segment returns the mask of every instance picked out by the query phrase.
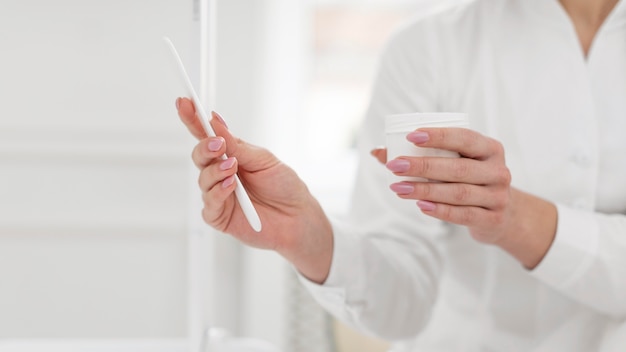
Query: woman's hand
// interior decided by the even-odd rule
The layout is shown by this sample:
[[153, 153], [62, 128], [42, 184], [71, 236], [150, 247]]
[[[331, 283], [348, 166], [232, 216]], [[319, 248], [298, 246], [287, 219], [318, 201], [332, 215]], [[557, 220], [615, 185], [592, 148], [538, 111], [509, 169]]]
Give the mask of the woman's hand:
[[392, 184], [390, 188], [402, 198], [419, 200], [416, 205], [425, 213], [442, 220], [467, 226], [475, 239], [485, 243], [493, 243], [497, 242], [510, 218], [511, 189], [510, 188], [511, 176], [504, 159], [504, 151], [500, 143], [468, 129], [452, 128], [418, 130], [408, 135], [407, 139], [414, 142], [417, 146], [450, 150], [460, 153], [463, 158], [407, 157], [401, 157], [386, 163], [387, 168], [399, 176], [417, 176], [440, 182], [401, 182]]
[[[418, 200], [417, 205], [423, 213], [441, 220], [461, 225], [467, 226], [473, 238], [480, 242], [497, 245], [508, 251], [529, 268], [536, 266], [544, 256], [552, 242], [556, 229], [556, 209], [553, 204], [515, 189], [511, 187], [511, 174], [506, 165], [503, 146], [497, 141], [471, 130], [459, 128], [423, 128], [409, 134], [406, 138], [419, 147], [437, 148], [458, 152], [462, 158], [412, 157], [402, 157], [386, 162], [386, 167], [398, 176], [414, 176], [426, 178], [436, 182], [400, 182], [392, 184], [390, 188], [401, 198]], [[386, 153], [380, 149], [371, 153], [381, 161], [386, 159]]]
[[[332, 256], [332, 230], [328, 219], [317, 202], [293, 170], [288, 167], [267, 150], [251, 145], [231, 135], [226, 125], [219, 115], [214, 113], [210, 122], [218, 137], [207, 137], [197, 117], [193, 103], [188, 98], [177, 99], [177, 107], [180, 118], [190, 131], [199, 141], [192, 153], [192, 158], [196, 166], [200, 169], [199, 184], [204, 204], [202, 216], [207, 223], [218, 230], [229, 234], [250, 246], [277, 251], [296, 266], [309, 279], [320, 283], [324, 281], [328, 273]], [[238, 204], [234, 192], [236, 185], [234, 178], [237, 173], [261, 219], [262, 231], [258, 233], [251, 228]], [[229, 155], [225, 161], [220, 158], [223, 154]]]

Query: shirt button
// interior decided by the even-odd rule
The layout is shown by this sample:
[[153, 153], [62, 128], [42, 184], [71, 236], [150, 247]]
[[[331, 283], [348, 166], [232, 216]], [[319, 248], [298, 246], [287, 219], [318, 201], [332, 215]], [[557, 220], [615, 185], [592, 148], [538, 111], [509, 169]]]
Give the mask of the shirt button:
[[587, 168], [593, 165], [593, 160], [590, 154], [585, 152], [580, 152], [582, 153], [577, 153], [573, 155], [570, 159], [571, 161], [581, 167]]

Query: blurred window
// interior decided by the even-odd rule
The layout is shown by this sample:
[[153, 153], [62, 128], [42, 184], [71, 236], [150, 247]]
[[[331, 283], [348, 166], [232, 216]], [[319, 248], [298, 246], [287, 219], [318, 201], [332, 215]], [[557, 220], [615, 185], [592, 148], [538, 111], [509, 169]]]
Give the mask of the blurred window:
[[349, 194], [352, 187], [356, 166], [355, 143], [357, 133], [369, 103], [371, 88], [380, 54], [389, 37], [398, 26], [421, 12], [432, 11], [435, 7], [444, 6], [461, 0], [371, 0], [367, 1], [333, 0], [318, 0], [313, 3], [312, 74], [305, 107], [305, 119], [301, 123], [306, 133], [302, 136], [307, 165], [302, 174], [328, 212], [342, 213], [347, 211]]

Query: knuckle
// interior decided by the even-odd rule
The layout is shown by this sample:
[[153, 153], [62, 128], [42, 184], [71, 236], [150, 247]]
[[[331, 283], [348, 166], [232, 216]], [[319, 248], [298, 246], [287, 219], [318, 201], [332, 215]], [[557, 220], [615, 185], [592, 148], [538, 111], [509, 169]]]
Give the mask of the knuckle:
[[202, 200], [205, 206], [205, 210], [212, 202], [210, 194], [211, 193], [207, 191], [202, 193]]
[[504, 155], [504, 148], [503, 144], [499, 141], [494, 139], [490, 139], [490, 146], [494, 153], [494, 154], [499, 155]]
[[469, 175], [470, 171], [469, 165], [461, 159], [457, 159], [455, 165], [453, 169], [453, 174], [455, 178], [460, 180], [465, 179]]
[[453, 195], [453, 199], [458, 203], [464, 203], [469, 200], [469, 199], [471, 195], [471, 188], [466, 185], [459, 184], [454, 188]]
[[461, 129], [460, 132], [460, 139], [462, 144], [462, 148], [465, 149], [469, 149], [471, 148], [479, 142], [478, 139], [480, 138], [478, 134], [468, 129]]
[[199, 153], [199, 144], [197, 144], [192, 150], [191, 155], [191, 159], [195, 162], [197, 158], [197, 154]]
[[452, 207], [448, 205], [444, 205], [446, 206], [440, 206], [441, 212], [441, 217], [446, 220], [452, 220], [452, 214], [453, 216]]
[[496, 182], [499, 184], [509, 185], [510, 184], [512, 180], [512, 176], [510, 170], [505, 166], [501, 166], [496, 172]]
[[[246, 146], [250, 146], [246, 141], [241, 138], [237, 137], [234, 137], [234, 140], [232, 144], [230, 144], [234, 150], [238, 149], [241, 147]], [[258, 149], [264, 149], [262, 148], [258, 147], [260, 148]]]
[[195, 165], [200, 169], [203, 165], [202, 150], [203, 148], [201, 147], [202, 143], [200, 143], [196, 145], [192, 151], [191, 158]]
[[204, 167], [206, 168], [201, 169], [200, 173], [198, 177], [198, 185], [203, 192], [208, 192], [212, 186], [213, 182], [212, 177], [210, 173], [210, 169], [208, 167]]
[[442, 142], [449, 138], [449, 130], [444, 128], [445, 129], [439, 129], [437, 134], [435, 136], [436, 141], [438, 142]]
[[202, 211], [202, 218], [205, 223], [219, 230], [221, 230], [223, 227], [221, 223], [222, 221], [219, 216], [215, 211], [211, 209], [207, 206], [205, 206]]
[[203, 221], [208, 224], [211, 224], [213, 219], [210, 213], [210, 210], [205, 206], [202, 210], [201, 214], [202, 216]]
[[197, 180], [198, 186], [201, 190], [204, 190], [204, 186], [203, 188], [204, 182], [203, 171], [201, 171], [199, 175]]
[[427, 182], [424, 182], [419, 185], [422, 187], [419, 187], [421, 195], [424, 198], [429, 198], [432, 192], [432, 188], [431, 184]]
[[427, 158], [417, 158], [417, 160], [412, 163], [415, 172], [419, 175], [426, 175], [430, 170], [432, 165], [431, 164], [430, 160]]
[[476, 215], [472, 208], [468, 207], [464, 207], [461, 212], [460, 215], [460, 219], [461, 223], [466, 224], [471, 224], [475, 218]]

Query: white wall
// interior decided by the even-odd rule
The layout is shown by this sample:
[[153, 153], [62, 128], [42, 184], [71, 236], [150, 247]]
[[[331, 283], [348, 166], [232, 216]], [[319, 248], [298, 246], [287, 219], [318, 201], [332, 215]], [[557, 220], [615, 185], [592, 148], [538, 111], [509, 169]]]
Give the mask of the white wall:
[[[195, 172], [190, 166], [189, 157], [193, 142], [175, 116], [174, 99], [181, 91], [160, 37], [166, 33], [174, 40], [185, 59], [189, 59], [192, 1], [147, 1], [13, 0], [0, 2], [0, 115], [0, 314], [0, 339], [61, 338], [161, 338], [186, 336], [188, 295], [187, 234], [190, 226], [197, 226], [200, 208], [190, 207], [189, 197], [196, 197]], [[281, 64], [297, 62], [298, 57], [283, 56], [282, 61], [273, 59], [271, 31], [278, 30], [272, 21], [291, 18], [284, 10], [285, 0], [218, 0], [218, 90], [216, 106], [239, 136], [272, 148], [280, 141], [266, 119], [279, 113], [293, 114], [298, 102], [266, 102], [268, 73], [287, 75], [300, 72], [297, 65], [281, 71]], [[285, 339], [285, 278], [290, 268], [274, 253], [243, 248], [224, 235], [214, 234], [217, 248], [210, 253], [219, 286], [209, 292], [211, 323], [231, 329], [235, 334], [261, 338], [282, 345]], [[296, 98], [299, 81], [275, 91]], [[280, 39], [293, 42], [300, 34]], [[301, 53], [299, 47], [282, 54]]]
[[170, 34], [181, 47], [188, 47], [191, 1], [162, 1], [3, 0], [0, 4], [0, 196], [0, 338], [112, 338], [181, 337], [186, 335], [187, 293], [186, 241], [189, 139], [177, 120], [173, 106], [176, 92], [173, 83], [176, 78], [165, 71], [169, 64], [161, 40], [162, 34]]

